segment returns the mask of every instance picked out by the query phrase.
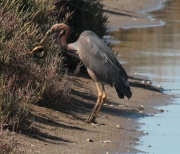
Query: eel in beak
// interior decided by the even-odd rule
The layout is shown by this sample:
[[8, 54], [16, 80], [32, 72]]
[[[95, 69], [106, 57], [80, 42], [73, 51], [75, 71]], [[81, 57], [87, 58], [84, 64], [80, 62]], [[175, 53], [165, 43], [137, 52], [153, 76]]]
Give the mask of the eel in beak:
[[40, 46], [35, 47], [30, 53], [30, 55], [34, 55], [34, 57], [40, 58], [44, 58], [46, 55], [46, 51], [43, 45], [51, 38], [51, 33], [52, 33], [50, 29], [48, 32], [47, 30], [47, 34], [46, 32], [45, 36], [41, 41], [39, 45]]

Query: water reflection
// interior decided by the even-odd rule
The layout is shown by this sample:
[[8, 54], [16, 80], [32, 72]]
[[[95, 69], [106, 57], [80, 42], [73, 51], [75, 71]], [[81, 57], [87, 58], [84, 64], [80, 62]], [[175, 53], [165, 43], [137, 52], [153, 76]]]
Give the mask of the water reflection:
[[[160, 85], [166, 89], [170, 89], [172, 91], [166, 91], [165, 93], [177, 95], [175, 96], [180, 97], [180, 10], [179, 8], [180, 4], [180, 0], [175, 0], [173, 1], [167, 1], [165, 9], [158, 11], [152, 13], [155, 17], [162, 20], [166, 22], [166, 25], [161, 27], [148, 28], [130, 29], [124, 30], [120, 29], [119, 31], [110, 33], [112, 34], [116, 40], [120, 39], [122, 43], [114, 45], [113, 49], [120, 54], [119, 59], [128, 63], [122, 63], [125, 68], [128, 72], [134, 73], [136, 72], [142, 75], [148, 76], [152, 80], [154, 85]], [[170, 105], [162, 109], [169, 111], [152, 117], [151, 117], [140, 120], [146, 124], [142, 128], [142, 129], [149, 132], [149, 135], [142, 138], [140, 146], [136, 147], [140, 150], [151, 153], [179, 153], [180, 133], [180, 123], [177, 119], [177, 117], [180, 117], [180, 98], [173, 101], [174, 105]]]
[[[179, 117], [179, 105], [177, 108], [177, 104], [175, 105], [167, 106], [162, 109], [164, 109], [166, 113], [162, 114], [159, 114], [152, 118], [146, 118], [139, 121], [146, 124], [142, 127], [144, 131], [149, 133], [148, 136], [142, 138], [139, 146], [137, 147], [136, 148], [149, 153], [152, 154], [177, 154], [180, 152], [179, 148], [180, 134], [179, 125], [180, 127], [180, 121], [176, 119]], [[175, 102], [178, 103], [180, 102], [180, 98], [178, 99], [176, 99]], [[147, 122], [148, 119], [148, 124]]]
[[180, 83], [180, 42], [179, 44], [180, 36], [180, 22], [172, 22], [175, 21], [180, 21], [180, 9], [171, 9], [177, 5], [180, 5], [180, 1], [176, 0], [177, 1], [169, 2], [167, 3], [168, 7], [162, 11], [156, 11], [155, 13], [157, 18], [163, 19], [167, 24], [161, 27], [147, 28], [130, 29], [126, 30], [121, 30], [117, 32], [112, 32], [111, 35], [113, 35], [115, 39], [120, 39], [122, 43], [114, 45], [113, 49], [120, 54], [119, 60], [122, 61], [128, 62], [125, 66], [124, 64], [125, 69], [132, 73], [136, 72], [140, 74], [149, 76], [154, 82], [154, 84], [162, 84], [165, 88], [170, 89], [178, 89], [179, 87], [177, 83]]

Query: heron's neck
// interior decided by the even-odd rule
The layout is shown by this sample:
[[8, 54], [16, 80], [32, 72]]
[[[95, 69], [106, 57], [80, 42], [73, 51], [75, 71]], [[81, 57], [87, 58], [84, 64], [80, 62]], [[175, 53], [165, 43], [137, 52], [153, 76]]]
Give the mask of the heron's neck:
[[68, 44], [67, 43], [67, 36], [63, 36], [63, 38], [62, 36], [60, 40], [59, 40], [61, 44], [64, 49], [67, 49]]

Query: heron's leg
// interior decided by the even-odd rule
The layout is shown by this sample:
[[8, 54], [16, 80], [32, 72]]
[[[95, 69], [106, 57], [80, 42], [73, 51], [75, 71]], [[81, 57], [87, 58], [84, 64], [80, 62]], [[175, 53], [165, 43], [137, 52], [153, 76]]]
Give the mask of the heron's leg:
[[103, 93], [102, 93], [99, 85], [98, 82], [95, 82], [96, 87], [98, 92], [98, 98], [96, 103], [92, 111], [91, 110], [91, 115], [90, 113], [88, 120], [87, 118], [86, 122], [91, 123], [93, 118], [97, 111], [99, 106], [102, 99], [102, 97]]
[[92, 118], [92, 121], [96, 121], [95, 120], [101, 109], [106, 99], [107, 94], [106, 96], [104, 85], [102, 83], [102, 90], [103, 88], [101, 102], [100, 103], [97, 110]]

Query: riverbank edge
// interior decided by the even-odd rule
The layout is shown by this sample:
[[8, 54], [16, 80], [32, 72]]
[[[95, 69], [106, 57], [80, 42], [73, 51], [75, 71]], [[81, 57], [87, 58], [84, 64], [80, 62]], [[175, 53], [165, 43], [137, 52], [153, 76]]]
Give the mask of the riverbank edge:
[[[20, 134], [16, 136], [20, 151], [25, 151], [25, 153], [37, 153], [50, 154], [65, 153], [72, 154], [70, 153], [89, 154], [120, 153], [141, 153], [136, 147], [139, 142], [140, 137], [148, 134], [138, 129], [143, 125], [138, 122], [138, 118], [143, 118], [147, 116], [153, 116], [154, 114], [164, 112], [155, 108], [158, 106], [168, 105], [173, 96], [162, 94], [159, 89], [155, 88], [150, 84], [144, 84], [141, 82], [147, 79], [133, 75], [130, 79], [130, 84], [132, 87], [133, 96], [130, 100], [126, 99], [122, 100], [118, 98], [114, 88], [106, 85], [106, 91], [108, 95], [108, 99], [105, 104], [100, 114], [97, 119], [97, 124], [86, 124], [84, 121], [88, 116], [96, 100], [96, 90], [93, 81], [86, 75], [80, 73], [77, 77], [69, 77], [69, 81], [73, 84], [72, 90], [73, 102], [72, 101], [74, 111], [68, 114], [67, 113], [63, 113], [42, 107], [34, 106], [32, 113], [35, 117], [39, 118], [31, 125], [41, 130], [36, 134], [34, 138], [32, 134], [28, 136]], [[126, 8], [132, 8], [126, 11], [132, 14], [134, 9], [134, 16], [109, 15], [110, 25], [117, 25], [112, 20], [118, 21], [118, 28], [122, 28], [119, 23], [125, 23], [134, 26], [134, 21], [137, 21], [143, 25], [148, 25], [151, 20], [147, 16], [138, 18], [136, 17], [139, 11], [135, 11], [142, 2], [142, 0], [127, 1], [123, 0], [120, 5], [126, 5]], [[145, 5], [147, 0], [145, 0], [144, 5], [140, 5], [142, 9]], [[113, 6], [118, 6], [116, 2]]]

